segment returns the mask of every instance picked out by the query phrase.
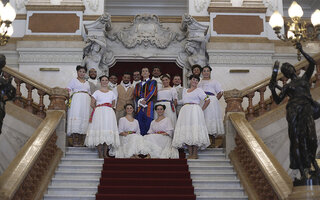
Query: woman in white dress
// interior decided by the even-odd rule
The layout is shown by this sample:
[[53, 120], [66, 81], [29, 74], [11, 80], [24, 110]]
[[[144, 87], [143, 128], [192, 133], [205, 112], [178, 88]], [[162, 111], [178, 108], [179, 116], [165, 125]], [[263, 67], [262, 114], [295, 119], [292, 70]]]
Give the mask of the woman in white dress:
[[[158, 90], [157, 97], [157, 103], [154, 105], [158, 105], [161, 104], [166, 106], [165, 113], [164, 111], [164, 116], [169, 118], [171, 120], [173, 127], [175, 127], [177, 116], [175, 109], [177, 102], [178, 95], [176, 89], [171, 87], [170, 84], [170, 76], [167, 74], [165, 74], [161, 76], [162, 85], [163, 85], [161, 89]], [[158, 117], [157, 112], [155, 112], [154, 117], [155, 120]]]
[[138, 121], [133, 117], [134, 108], [133, 104], [127, 104], [123, 107], [125, 108], [126, 116], [119, 119], [119, 124], [120, 146], [117, 150], [116, 153], [116, 158], [140, 158], [138, 154], [143, 154], [143, 137], [144, 136], [140, 135], [140, 130]]
[[224, 128], [221, 109], [219, 102], [219, 100], [222, 96], [223, 95], [223, 91], [221, 87], [221, 85], [218, 81], [211, 79], [211, 72], [212, 70], [210, 66], [205, 66], [202, 71], [203, 79], [199, 82], [198, 87], [199, 88], [203, 89], [210, 99], [210, 103], [206, 109], [204, 110], [204, 114], [207, 127], [211, 144], [209, 147], [213, 148], [214, 146], [214, 138], [219, 135], [223, 135], [224, 133]]
[[[205, 110], [209, 104], [210, 100], [201, 88], [197, 88], [198, 83], [200, 79], [198, 76], [190, 75], [190, 88], [183, 91], [183, 101], [184, 105], [181, 109], [179, 115], [175, 129], [173, 138], [172, 145], [177, 148], [181, 148], [185, 145], [187, 146], [189, 153], [188, 158], [193, 159], [198, 159], [198, 148], [203, 149], [210, 145], [207, 128], [205, 122], [203, 110]], [[203, 99], [205, 101], [202, 107], [200, 107], [200, 103]]]
[[96, 146], [98, 150], [100, 158], [108, 158], [108, 145], [110, 149], [109, 154], [110, 155], [114, 156], [114, 153], [119, 146], [120, 142], [118, 130], [115, 113], [113, 109], [114, 108], [116, 96], [110, 89], [109, 91], [108, 83], [109, 81], [107, 76], [104, 75], [99, 78], [101, 83], [101, 87], [100, 90], [95, 91], [92, 96], [91, 105], [93, 109], [89, 122], [90, 121], [86, 138], [85, 145], [92, 148]]
[[166, 107], [167, 106], [159, 104], [155, 106], [155, 109], [158, 115], [158, 118], [152, 121], [147, 135], [144, 136], [144, 138], [145, 154], [149, 154], [152, 158], [179, 158], [179, 154], [177, 149], [173, 147], [172, 146], [172, 137], [174, 128], [173, 127], [170, 119], [169, 118], [164, 116], [164, 114]]
[[77, 77], [71, 80], [67, 87], [70, 96], [68, 104], [67, 131], [68, 136], [72, 135], [73, 142], [73, 146], [79, 146], [83, 145], [83, 143], [88, 126], [89, 121], [90, 109], [90, 103], [91, 99], [90, 94], [90, 87], [89, 83], [85, 79], [85, 75], [87, 71], [86, 67], [78, 65], [76, 68], [77, 72]]

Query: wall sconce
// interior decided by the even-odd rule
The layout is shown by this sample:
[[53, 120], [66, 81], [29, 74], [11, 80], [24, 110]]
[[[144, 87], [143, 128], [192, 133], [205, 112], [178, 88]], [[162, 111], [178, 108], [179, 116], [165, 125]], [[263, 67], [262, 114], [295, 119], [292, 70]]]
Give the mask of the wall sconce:
[[13, 7], [7, 2], [9, 1], [1, 0], [0, 3], [0, 46], [6, 45], [9, 39], [13, 33], [13, 30], [12, 23], [16, 16], [16, 13]]

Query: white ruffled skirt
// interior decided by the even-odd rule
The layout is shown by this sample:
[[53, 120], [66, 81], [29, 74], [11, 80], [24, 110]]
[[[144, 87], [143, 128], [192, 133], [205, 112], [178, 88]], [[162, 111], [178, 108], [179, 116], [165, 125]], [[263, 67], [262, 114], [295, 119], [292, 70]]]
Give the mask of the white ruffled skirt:
[[144, 149], [143, 154], [150, 154], [151, 158], [179, 158], [179, 153], [177, 149], [172, 146], [172, 139], [171, 137], [160, 134], [149, 134], [144, 136]]
[[119, 135], [118, 130], [115, 113], [114, 112], [112, 108], [106, 106], [102, 106], [100, 107], [96, 107], [92, 120], [92, 123], [90, 123], [88, 129], [85, 141], [85, 145], [92, 148], [93, 147], [97, 146], [97, 145], [106, 143], [110, 148], [109, 155], [114, 156], [115, 154], [116, 149], [119, 147], [120, 143]]
[[218, 99], [217, 100], [216, 96], [209, 96], [210, 100], [210, 104], [208, 106], [204, 111], [204, 115], [209, 135], [213, 135], [217, 136], [218, 135], [222, 135], [225, 133], [221, 109]]
[[142, 135], [138, 134], [130, 134], [126, 136], [120, 136], [120, 145], [118, 149], [116, 150], [115, 157], [118, 158], [129, 158], [134, 155], [144, 154], [143, 153], [144, 139]]
[[91, 97], [86, 93], [77, 93], [73, 95], [70, 108], [68, 109], [67, 126], [67, 135], [71, 135], [72, 133], [85, 134], [86, 134], [88, 127], [90, 112], [90, 107]]
[[[164, 105], [166, 106], [165, 113], [164, 111], [164, 116], [169, 118], [170, 119], [173, 126], [174, 127], [175, 127], [177, 119], [177, 115], [176, 112], [173, 112], [171, 107], [171, 103], [169, 102], [157, 102], [155, 105], [155, 106], [159, 104]], [[157, 113], [155, 111], [154, 113], [154, 119], [157, 119], [158, 117]]]
[[210, 142], [206, 125], [203, 112], [200, 106], [196, 104], [186, 104], [181, 108], [175, 129], [172, 144], [174, 147], [179, 148], [185, 147], [185, 145], [193, 145], [197, 146], [201, 149], [205, 149], [206, 147], [210, 145]]

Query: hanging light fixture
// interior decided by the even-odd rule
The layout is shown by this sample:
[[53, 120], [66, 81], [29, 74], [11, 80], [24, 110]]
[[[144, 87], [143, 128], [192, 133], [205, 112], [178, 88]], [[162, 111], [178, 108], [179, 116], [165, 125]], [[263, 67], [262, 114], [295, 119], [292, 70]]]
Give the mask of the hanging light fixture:
[[6, 45], [10, 37], [12, 36], [13, 32], [12, 22], [13, 22], [16, 16], [16, 13], [14, 9], [9, 2], [5, 0], [1, 0], [0, 3], [0, 46]]
[[[299, 43], [314, 39], [318, 37], [320, 32], [320, 10], [318, 9], [313, 13], [311, 17], [311, 21], [313, 25], [313, 29], [312, 30], [308, 29], [307, 31], [307, 24], [305, 21], [301, 21], [301, 17], [303, 16], [303, 11], [300, 5], [295, 1], [294, 0], [288, 10], [289, 17], [291, 18], [291, 22], [288, 22], [287, 25], [288, 29], [286, 34], [281, 34], [280, 31], [284, 24], [284, 22], [283, 18], [279, 12], [275, 11], [272, 15], [269, 22], [270, 25], [273, 29], [278, 38], [283, 41], [289, 41], [293, 43], [295, 46], [298, 42]], [[301, 60], [301, 56], [299, 50], [297, 54], [298, 56], [298, 60]]]

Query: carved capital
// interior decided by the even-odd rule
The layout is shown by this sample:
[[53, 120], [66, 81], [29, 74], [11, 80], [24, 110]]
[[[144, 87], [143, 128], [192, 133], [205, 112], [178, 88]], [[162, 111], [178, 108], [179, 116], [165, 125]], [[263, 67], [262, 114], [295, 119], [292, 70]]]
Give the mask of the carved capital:
[[57, 87], [51, 89], [51, 95], [49, 96], [50, 104], [48, 107], [49, 110], [66, 110], [66, 101], [68, 98], [68, 91], [65, 89]]
[[226, 111], [224, 112], [243, 112], [242, 101], [243, 101], [243, 97], [241, 95], [241, 91], [240, 91], [236, 89], [232, 89], [234, 90], [225, 91], [224, 93], [224, 97], [227, 104]]

